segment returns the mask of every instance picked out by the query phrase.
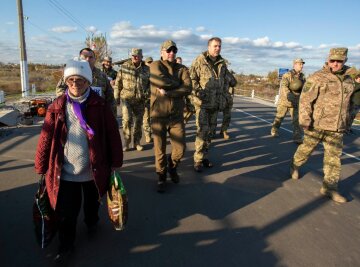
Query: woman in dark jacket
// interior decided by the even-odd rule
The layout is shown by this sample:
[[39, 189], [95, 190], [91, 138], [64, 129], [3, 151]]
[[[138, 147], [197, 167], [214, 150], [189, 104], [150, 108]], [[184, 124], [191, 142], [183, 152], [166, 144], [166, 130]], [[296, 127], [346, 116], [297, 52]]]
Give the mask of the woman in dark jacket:
[[110, 108], [101, 97], [96, 94], [89, 86], [92, 82], [92, 73], [88, 62], [74, 60], [68, 62], [64, 70], [64, 76], [68, 89], [65, 94], [59, 97], [49, 106], [39, 140], [35, 160], [35, 169], [38, 174], [45, 174], [46, 187], [52, 208], [56, 211], [59, 221], [59, 238], [60, 244], [58, 253], [54, 260], [59, 260], [72, 249], [75, 239], [77, 218], [81, 208], [82, 194], [84, 199], [84, 212], [85, 222], [89, 230], [95, 230], [98, 220], [99, 199], [105, 194], [108, 187], [111, 171], [116, 170], [122, 166], [123, 160], [122, 144], [116, 120]]

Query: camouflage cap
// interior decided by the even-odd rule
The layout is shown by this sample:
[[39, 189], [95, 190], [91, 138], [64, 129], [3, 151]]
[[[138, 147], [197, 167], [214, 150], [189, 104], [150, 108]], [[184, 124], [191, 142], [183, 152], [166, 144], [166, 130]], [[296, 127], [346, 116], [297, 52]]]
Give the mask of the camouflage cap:
[[297, 63], [301, 63], [305, 64], [305, 60], [304, 62], [302, 58], [297, 58], [293, 60], [293, 64]]
[[161, 44], [160, 50], [166, 49], [164, 50], [166, 50], [170, 48], [170, 47], [174, 47], [178, 48], [177, 47], [175, 42], [171, 40], [168, 40], [164, 42]]
[[153, 62], [153, 58], [151, 57], [147, 57], [145, 60], [146, 63], [150, 63]]
[[329, 60], [340, 60], [344, 61], [348, 58], [347, 57], [348, 48], [340, 47], [342, 48], [331, 48], [329, 54]]
[[131, 55], [134, 56], [142, 56], [142, 49], [138, 48], [132, 48], [131, 51]]
[[103, 58], [103, 62], [107, 61], [108, 62], [112, 62], [112, 58], [110, 56], [106, 56]]

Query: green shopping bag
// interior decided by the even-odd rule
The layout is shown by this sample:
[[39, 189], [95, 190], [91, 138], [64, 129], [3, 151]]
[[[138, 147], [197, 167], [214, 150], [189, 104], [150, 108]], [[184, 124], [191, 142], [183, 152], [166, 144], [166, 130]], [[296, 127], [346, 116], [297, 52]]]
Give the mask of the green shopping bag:
[[109, 217], [116, 230], [123, 230], [127, 222], [128, 216], [128, 200], [126, 190], [122, 182], [119, 172], [115, 171], [111, 174], [110, 180], [109, 189], [107, 193], [107, 199], [108, 211]]

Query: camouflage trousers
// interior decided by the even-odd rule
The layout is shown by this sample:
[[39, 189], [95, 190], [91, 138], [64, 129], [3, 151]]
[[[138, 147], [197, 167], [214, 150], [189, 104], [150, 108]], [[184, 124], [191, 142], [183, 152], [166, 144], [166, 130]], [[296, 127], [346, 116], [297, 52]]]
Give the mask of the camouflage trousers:
[[274, 121], [272, 125], [273, 128], [279, 129], [283, 120], [287, 113], [288, 112], [289, 112], [292, 119], [293, 131], [293, 138], [294, 140], [301, 139], [302, 137], [302, 130], [299, 124], [299, 116], [298, 107], [287, 107], [282, 105], [278, 105], [277, 108], [277, 112]]
[[[233, 99], [232, 97], [228, 99], [228, 101], [228, 102], [226, 106], [222, 112], [223, 112], [223, 117], [222, 121], [221, 130], [219, 131], [224, 132], [228, 130], [231, 120], [231, 112], [233, 105]], [[230, 101], [229, 101], [230, 99], [232, 100]]]
[[167, 138], [167, 134], [169, 134], [171, 147], [172, 145], [171, 158], [173, 162], [173, 167], [177, 167], [180, 161], [184, 154], [186, 146], [185, 143], [185, 126], [182, 118], [176, 122], [172, 122], [167, 120], [154, 118], [156, 119], [152, 119], [151, 125], [152, 129], [154, 145], [155, 165], [156, 171], [158, 174], [162, 174], [166, 173], [167, 169], [167, 159], [166, 152]]
[[143, 128], [145, 136], [151, 138], [151, 134], [150, 117], [150, 103], [149, 101], [145, 101], [145, 106], [143, 118]]
[[305, 130], [303, 143], [299, 145], [293, 157], [292, 164], [297, 167], [302, 166], [308, 159], [318, 144], [322, 142], [324, 149], [323, 169], [324, 175], [323, 185], [329, 189], [337, 190], [337, 185], [340, 178], [341, 164], [340, 158], [342, 153], [343, 143], [343, 133], [314, 129], [309, 130]]
[[206, 159], [213, 135], [216, 129], [218, 110], [210, 110], [196, 107], [196, 122], [197, 130], [195, 142], [194, 162], [201, 162]]
[[144, 100], [128, 99], [121, 99], [122, 111], [122, 122], [124, 139], [124, 143], [128, 145], [131, 143], [131, 135], [133, 131], [133, 139], [134, 145], [140, 144], [140, 142], [142, 135], [142, 125], [144, 110]]

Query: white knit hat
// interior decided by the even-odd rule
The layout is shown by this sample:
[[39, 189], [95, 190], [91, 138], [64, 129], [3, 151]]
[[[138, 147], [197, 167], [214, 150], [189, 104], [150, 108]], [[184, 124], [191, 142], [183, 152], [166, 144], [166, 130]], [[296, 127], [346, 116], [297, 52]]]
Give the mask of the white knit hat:
[[92, 72], [89, 64], [87, 61], [78, 59], [79, 58], [74, 58], [74, 59], [67, 62], [64, 71], [64, 80], [66, 81], [67, 78], [71, 76], [76, 75], [84, 77], [85, 79], [89, 81], [90, 84], [92, 84]]

